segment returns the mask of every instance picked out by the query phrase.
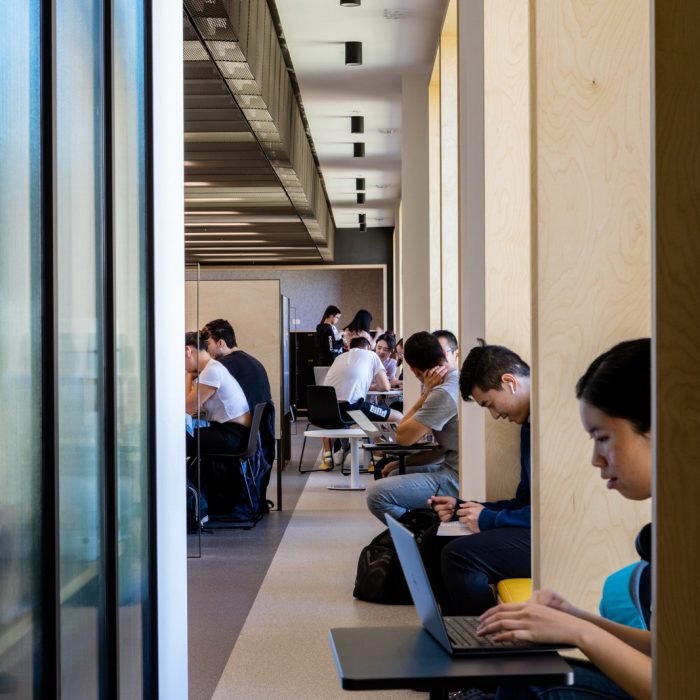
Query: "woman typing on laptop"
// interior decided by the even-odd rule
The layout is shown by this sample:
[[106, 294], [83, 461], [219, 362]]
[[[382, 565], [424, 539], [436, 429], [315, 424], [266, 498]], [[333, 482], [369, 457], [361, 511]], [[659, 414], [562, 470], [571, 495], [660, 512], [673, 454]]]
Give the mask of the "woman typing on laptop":
[[[482, 615], [478, 634], [492, 634], [497, 641], [524, 640], [540, 643], [568, 644], [578, 647], [593, 664], [575, 662], [574, 686], [562, 687], [501, 688], [496, 696], [498, 700], [518, 700], [529, 698], [544, 700], [561, 700], [651, 698], [651, 632], [613, 622], [576, 607], [551, 590], [545, 589], [535, 592], [530, 601], [523, 604], [506, 604], [493, 607]], [[601, 477], [607, 480], [607, 488], [619, 491], [626, 498], [639, 501], [651, 497], [651, 359], [649, 338], [619, 344], [597, 358], [577, 383], [576, 395], [580, 402], [580, 415], [583, 426], [594, 441], [591, 464], [601, 470]]]

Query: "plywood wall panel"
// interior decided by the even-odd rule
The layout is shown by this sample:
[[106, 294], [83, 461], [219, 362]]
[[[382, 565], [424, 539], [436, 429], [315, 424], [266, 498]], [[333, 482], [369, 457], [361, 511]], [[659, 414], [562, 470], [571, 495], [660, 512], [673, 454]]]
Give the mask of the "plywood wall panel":
[[[493, 0], [484, 4], [484, 103], [485, 253], [485, 316], [487, 342], [509, 346], [530, 363], [531, 314], [530, 309], [530, 141], [529, 0]], [[513, 497], [520, 477], [519, 461], [520, 432], [517, 426], [488, 418], [486, 422], [486, 491], [488, 500]]]
[[649, 4], [640, 0], [570, 0], [563, 2], [536, 0], [532, 25], [535, 75], [533, 110], [536, 153], [533, 169], [535, 180], [534, 289], [533, 349], [534, 357], [533, 444], [535, 495], [536, 583], [551, 586], [590, 610], [596, 609], [604, 576], [636, 558], [632, 542], [639, 527], [651, 517], [649, 504], [635, 504], [605, 490], [597, 470], [590, 466], [590, 444], [580, 425], [574, 383], [595, 356], [620, 340], [650, 334], [650, 141]]

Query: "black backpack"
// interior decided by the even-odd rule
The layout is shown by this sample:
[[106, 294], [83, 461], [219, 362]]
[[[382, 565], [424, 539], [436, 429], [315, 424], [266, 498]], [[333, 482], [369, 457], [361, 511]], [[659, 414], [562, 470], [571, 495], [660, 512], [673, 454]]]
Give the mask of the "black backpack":
[[[390, 533], [388, 529], [375, 537], [360, 553], [353, 595], [357, 599], [369, 602], [401, 605], [413, 603], [412, 598], [404, 577]], [[416, 537], [416, 541], [420, 549], [424, 532], [439, 521], [437, 514], [431, 509], [415, 509], [406, 513], [397, 520], [410, 530]]]

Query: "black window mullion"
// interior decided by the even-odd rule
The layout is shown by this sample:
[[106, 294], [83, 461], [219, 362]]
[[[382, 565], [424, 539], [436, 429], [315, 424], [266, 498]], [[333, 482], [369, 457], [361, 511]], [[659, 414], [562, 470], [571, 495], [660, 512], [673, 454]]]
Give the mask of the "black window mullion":
[[117, 431], [116, 418], [116, 356], [114, 246], [113, 136], [112, 1], [104, 0], [102, 10], [102, 113], [103, 117], [102, 130], [102, 218], [100, 256], [102, 272], [102, 292], [98, 308], [102, 313], [102, 356], [103, 388], [102, 405], [104, 422], [103, 523], [104, 607], [100, 625], [100, 697], [104, 700], [119, 699], [119, 596], [118, 509]]
[[[148, 388], [146, 399], [147, 480], [148, 524], [147, 546], [148, 550], [148, 594], [143, 606], [143, 628], [144, 632], [143, 653], [143, 698], [155, 698], [159, 697], [158, 612], [157, 516], [156, 436], [155, 353], [153, 347], [153, 333], [147, 333], [144, 350], [146, 354], [146, 384]], [[145, 253], [146, 328], [155, 329], [155, 288], [154, 273], [155, 267], [154, 228], [153, 103], [153, 26], [152, 3], [143, 0], [144, 52], [144, 83], [145, 193]]]
[[60, 659], [60, 610], [58, 448], [57, 271], [56, 267], [55, 186], [56, 111], [55, 100], [55, 0], [41, 0], [41, 104], [40, 108], [41, 190], [41, 276], [40, 295], [42, 356], [41, 365], [41, 453], [42, 457], [40, 533], [41, 565], [41, 585], [37, 630], [34, 643], [34, 696], [38, 698], [59, 698], [61, 686]]

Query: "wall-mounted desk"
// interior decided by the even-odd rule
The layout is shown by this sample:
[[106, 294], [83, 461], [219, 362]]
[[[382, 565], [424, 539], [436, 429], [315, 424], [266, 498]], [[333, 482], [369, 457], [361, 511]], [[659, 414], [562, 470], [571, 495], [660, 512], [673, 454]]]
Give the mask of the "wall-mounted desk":
[[380, 690], [425, 687], [430, 689], [430, 700], [446, 700], [448, 690], [474, 686], [493, 687], [497, 685], [516, 684], [528, 685], [537, 684], [567, 685], [573, 683], [573, 671], [567, 662], [555, 652], [544, 653], [507, 654], [474, 658], [453, 657], [446, 653], [422, 627], [413, 626], [334, 628], [328, 633], [342, 687], [346, 690]]

